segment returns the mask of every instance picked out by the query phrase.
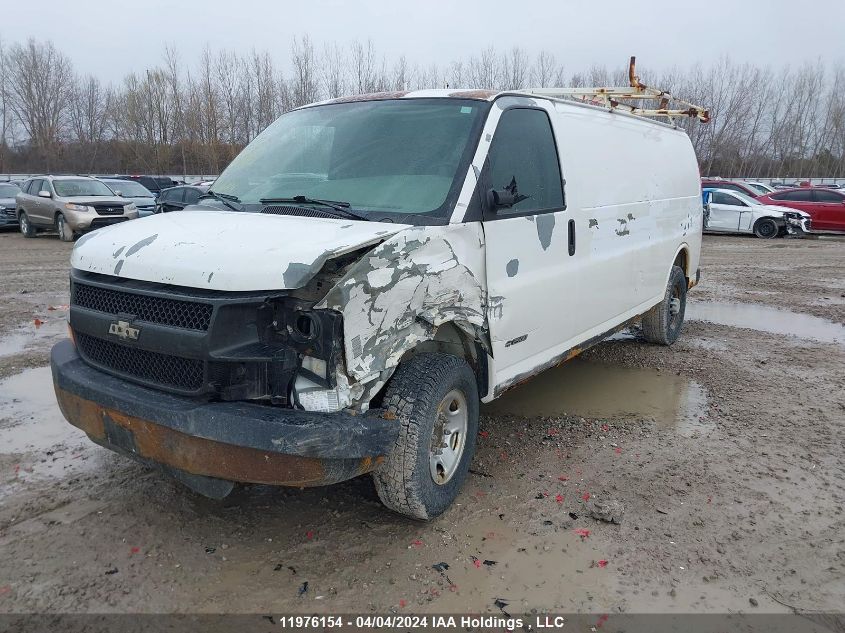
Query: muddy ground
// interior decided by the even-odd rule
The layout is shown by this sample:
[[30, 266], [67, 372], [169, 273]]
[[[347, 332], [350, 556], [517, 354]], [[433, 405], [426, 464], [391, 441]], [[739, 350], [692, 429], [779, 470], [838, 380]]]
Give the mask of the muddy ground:
[[[440, 519], [421, 525], [382, 508], [367, 477], [329, 488], [301, 490], [250, 486], [224, 502], [206, 500], [161, 475], [99, 448], [63, 421], [54, 401], [47, 362], [49, 346], [65, 334], [69, 246], [48, 235], [25, 241], [19, 234], [0, 234], [0, 612], [499, 612], [495, 600], [506, 601], [508, 612], [742, 612], [841, 611], [845, 594], [845, 364], [845, 239], [763, 241], [725, 236], [705, 237], [701, 285], [691, 293], [689, 309], [689, 320], [679, 343], [671, 348], [650, 346], [630, 332], [593, 348], [580, 359], [521, 387], [485, 410], [472, 474], [456, 505]], [[625, 511], [618, 524], [592, 519], [587, 506], [596, 501], [620, 503]]]

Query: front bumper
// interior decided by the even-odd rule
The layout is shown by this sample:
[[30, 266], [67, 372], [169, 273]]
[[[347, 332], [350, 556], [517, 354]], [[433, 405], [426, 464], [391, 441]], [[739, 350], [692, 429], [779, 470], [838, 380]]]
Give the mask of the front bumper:
[[267, 406], [246, 402], [204, 402], [160, 392], [125, 381], [91, 367], [81, 359], [71, 341], [65, 340], [52, 347], [51, 362], [55, 391], [61, 411], [70, 423], [86, 432], [93, 441], [105, 447], [147, 463], [160, 466], [201, 492], [206, 492], [196, 482], [245, 482], [293, 486], [313, 486], [335, 483], [372, 471], [389, 451], [399, 433], [396, 421], [383, 418], [376, 412], [359, 415], [344, 412], [325, 414]]
[[15, 207], [5, 207], [0, 209], [0, 228], [5, 227], [19, 227], [19, 222]]
[[113, 216], [100, 215], [92, 213], [78, 213], [74, 212], [74, 216], [69, 213], [65, 216], [68, 223], [72, 230], [77, 233], [84, 233], [139, 217], [136, 213]]

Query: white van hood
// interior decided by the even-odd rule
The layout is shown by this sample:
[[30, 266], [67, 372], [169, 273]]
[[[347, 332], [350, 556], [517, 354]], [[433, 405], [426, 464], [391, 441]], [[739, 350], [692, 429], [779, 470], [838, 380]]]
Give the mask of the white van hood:
[[181, 211], [155, 215], [110, 226], [82, 236], [76, 243], [71, 259], [71, 266], [78, 270], [151, 282], [222, 291], [253, 291], [291, 289], [304, 286], [322, 267], [328, 259], [383, 240], [407, 228], [410, 225], [338, 219], [310, 218], [205, 210], [201, 211]]

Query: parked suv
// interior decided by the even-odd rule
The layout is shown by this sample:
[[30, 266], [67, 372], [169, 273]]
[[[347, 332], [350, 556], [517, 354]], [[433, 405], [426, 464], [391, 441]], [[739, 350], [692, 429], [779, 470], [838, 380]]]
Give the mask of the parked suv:
[[16, 197], [17, 213], [21, 232], [27, 237], [34, 237], [39, 230], [56, 229], [62, 241], [72, 241], [76, 235], [105, 226], [139, 217], [135, 204], [117, 196], [108, 186], [96, 179], [82, 176], [40, 176], [27, 180]]
[[154, 194], [141, 184], [135, 181], [115, 178], [100, 177], [99, 179], [107, 185], [118, 196], [122, 198], [128, 203], [134, 203], [138, 209], [139, 217], [144, 217], [151, 215], [155, 212], [156, 200]]
[[66, 418], [103, 446], [159, 467], [211, 498], [226, 496], [238, 481], [295, 486], [325, 485], [372, 472], [378, 494], [390, 509], [421, 520], [438, 516], [454, 501], [468, 472], [478, 432], [479, 406], [638, 320], [647, 341], [668, 346], [681, 335], [688, 289], [697, 283], [703, 213], [697, 160], [685, 131], [634, 115], [536, 95], [480, 91], [428, 90], [363, 96], [307, 106], [282, 115], [235, 158], [201, 201], [201, 208], [161, 214], [109, 229], [106, 239], [80, 239], [72, 254], [69, 322], [73, 338], [52, 348], [52, 372], [59, 405]]
[[0, 228], [9, 227], [18, 228], [18, 223], [16, 208], [16, 195], [20, 192], [20, 188], [15, 184], [4, 182], [0, 184]]

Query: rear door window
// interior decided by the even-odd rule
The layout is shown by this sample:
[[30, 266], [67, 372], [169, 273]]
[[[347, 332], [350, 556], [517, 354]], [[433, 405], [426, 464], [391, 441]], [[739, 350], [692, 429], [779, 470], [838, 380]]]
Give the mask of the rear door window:
[[809, 188], [805, 190], [801, 190], [789, 191], [772, 195], [771, 197], [776, 200], [799, 202], [812, 202], [812, 192]]
[[841, 203], [845, 198], [841, 195], [837, 193], [831, 191], [821, 190], [813, 190], [814, 202], [827, 203]]

